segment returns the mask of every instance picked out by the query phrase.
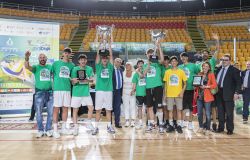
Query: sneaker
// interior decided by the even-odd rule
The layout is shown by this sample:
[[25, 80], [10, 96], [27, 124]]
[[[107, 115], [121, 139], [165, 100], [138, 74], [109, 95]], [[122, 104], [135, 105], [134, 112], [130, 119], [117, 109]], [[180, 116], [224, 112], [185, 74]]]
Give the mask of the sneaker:
[[211, 135], [211, 131], [209, 130], [207, 130], [203, 133], [207, 136]]
[[216, 132], [217, 128], [217, 124], [215, 123], [213, 123], [212, 126], [212, 131], [215, 132]]
[[135, 122], [136, 121], [132, 120], [130, 126], [130, 127], [134, 127], [135, 126]]
[[248, 122], [248, 120], [247, 119], [243, 119], [243, 124], [247, 124]]
[[78, 127], [75, 127], [73, 133], [74, 136], [77, 136], [78, 135], [79, 129]]
[[114, 134], [115, 132], [115, 131], [112, 125], [111, 126], [107, 126], [107, 132], [111, 134]]
[[61, 134], [68, 135], [72, 135], [73, 134], [71, 130], [67, 129], [62, 129], [61, 132]]
[[178, 133], [181, 133], [179, 134], [183, 133], [182, 128], [179, 124], [176, 129]]
[[188, 122], [188, 128], [189, 130], [193, 130], [194, 129], [193, 122]]
[[138, 122], [136, 126], [136, 129], [139, 129], [137, 130], [142, 129], [143, 125], [142, 123]]
[[188, 126], [188, 122], [186, 121], [181, 121], [181, 125], [179, 125], [183, 128], [187, 127]]
[[125, 127], [129, 127], [130, 124], [128, 120], [126, 120], [125, 125]]
[[166, 130], [167, 133], [173, 132], [174, 131], [174, 127], [170, 125], [169, 125], [167, 129]]
[[150, 133], [153, 129], [153, 125], [151, 124], [149, 125], [148, 125], [145, 131], [146, 133]]
[[92, 123], [91, 122], [87, 124], [86, 128], [92, 131], [95, 129]]
[[49, 130], [45, 132], [45, 135], [48, 137], [52, 137], [53, 135], [53, 131], [51, 130]]
[[38, 131], [37, 135], [36, 133], [36, 138], [41, 138], [44, 134], [44, 132], [42, 131]]
[[197, 131], [197, 133], [203, 133], [203, 128], [199, 128]]
[[53, 135], [53, 137], [57, 139], [61, 137], [60, 136], [59, 132], [55, 132], [54, 130]]
[[96, 128], [94, 128], [93, 132], [92, 130], [92, 135], [97, 135], [99, 132], [99, 130], [96, 126]]
[[159, 132], [161, 135], [164, 134], [164, 129], [163, 125], [159, 125]]

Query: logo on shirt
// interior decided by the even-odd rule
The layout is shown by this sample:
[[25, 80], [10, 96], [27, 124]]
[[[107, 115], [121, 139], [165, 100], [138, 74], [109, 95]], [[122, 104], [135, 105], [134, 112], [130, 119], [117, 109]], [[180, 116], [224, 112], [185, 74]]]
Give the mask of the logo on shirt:
[[169, 81], [170, 86], [178, 86], [179, 84], [179, 77], [175, 74], [174, 74], [170, 76], [170, 83]]
[[40, 81], [50, 81], [50, 71], [47, 69], [42, 69], [40, 72]]
[[184, 71], [187, 78], [189, 78], [190, 74], [190, 70], [188, 68], [184, 68]]
[[150, 68], [148, 72], [147, 73], [147, 77], [155, 77], [156, 75], [156, 68], [154, 66], [150, 66]]
[[146, 81], [145, 78], [141, 78], [143, 79], [139, 79], [138, 84], [140, 86], [145, 86], [146, 85]]
[[69, 78], [70, 74], [70, 71], [68, 67], [66, 66], [62, 66], [60, 69], [59, 77], [64, 78]]
[[106, 67], [106, 69], [102, 69], [101, 74], [101, 78], [109, 78], [109, 71]]

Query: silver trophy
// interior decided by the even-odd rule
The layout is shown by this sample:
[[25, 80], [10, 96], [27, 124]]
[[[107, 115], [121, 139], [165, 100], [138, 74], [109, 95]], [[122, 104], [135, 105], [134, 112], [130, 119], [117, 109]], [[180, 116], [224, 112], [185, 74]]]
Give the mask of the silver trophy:
[[106, 49], [108, 42], [108, 41], [111, 37], [111, 35], [114, 29], [114, 25], [110, 26], [106, 25], [97, 25], [96, 28], [96, 41], [95, 39], [96, 43], [99, 39], [100, 41], [100, 43], [99, 54], [103, 56], [106, 55], [106, 56], [109, 55], [109, 52], [107, 48]]
[[164, 39], [166, 35], [167, 34], [160, 30], [150, 30], [151, 40], [154, 44], [154, 49], [153, 47], [154, 52], [153, 53], [150, 57], [150, 61], [153, 62], [157, 62], [158, 60], [158, 56], [156, 55], [157, 47], [158, 49], [157, 45], [161, 39]]

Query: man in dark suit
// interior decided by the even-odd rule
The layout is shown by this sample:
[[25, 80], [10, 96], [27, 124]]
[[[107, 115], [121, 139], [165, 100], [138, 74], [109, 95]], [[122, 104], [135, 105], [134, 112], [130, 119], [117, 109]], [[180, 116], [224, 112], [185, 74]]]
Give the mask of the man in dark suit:
[[237, 69], [231, 65], [230, 64], [231, 59], [230, 55], [225, 55], [223, 56], [222, 61], [222, 66], [218, 69], [217, 76], [217, 80], [218, 88], [219, 90], [216, 98], [217, 100], [218, 114], [219, 122], [219, 126], [217, 132], [219, 133], [224, 131], [224, 125], [226, 121], [227, 134], [229, 135], [233, 135], [234, 125], [234, 100], [238, 98], [238, 94], [240, 93], [241, 85], [240, 73], [238, 69]]
[[242, 87], [243, 93], [242, 91], [243, 95], [243, 122], [245, 125], [248, 121], [249, 111], [250, 95], [250, 62], [249, 60], [246, 64], [246, 68], [247, 68], [244, 72], [243, 70], [241, 77], [242, 75]]
[[115, 118], [115, 127], [118, 128], [122, 128], [121, 124], [120, 123], [121, 105], [122, 97], [123, 79], [123, 72], [121, 68], [120, 67], [122, 63], [122, 60], [120, 58], [116, 58], [114, 62], [113, 80], [113, 110]]

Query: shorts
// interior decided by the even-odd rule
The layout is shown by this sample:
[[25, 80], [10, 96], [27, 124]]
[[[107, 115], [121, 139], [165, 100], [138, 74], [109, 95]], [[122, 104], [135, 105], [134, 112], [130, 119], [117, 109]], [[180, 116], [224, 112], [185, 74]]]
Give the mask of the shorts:
[[100, 110], [104, 108], [107, 110], [110, 110], [111, 112], [112, 108], [113, 92], [111, 91], [96, 91], [95, 102], [95, 108], [96, 110]]
[[162, 86], [158, 86], [158, 87], [146, 89], [146, 103], [147, 107], [151, 107], [154, 106], [154, 102], [156, 103], [158, 107], [162, 107], [162, 102], [163, 90]]
[[71, 107], [74, 108], [78, 108], [82, 105], [83, 106], [93, 106], [93, 104], [91, 96], [86, 96], [84, 97], [72, 97], [71, 102]]
[[56, 107], [70, 107], [71, 105], [71, 92], [69, 91], [54, 91], [53, 95], [54, 101], [53, 106]]
[[137, 107], [142, 107], [144, 103], [145, 105], [146, 103], [146, 96], [136, 96], [136, 103]]
[[185, 90], [183, 97], [183, 110], [186, 109], [190, 109], [188, 110], [193, 111], [193, 105], [194, 91], [192, 90]]
[[179, 97], [168, 97], [167, 100], [167, 109], [171, 111], [173, 110], [174, 106], [175, 104], [177, 109], [178, 110], [182, 110], [183, 109], [182, 105], [183, 99]]

